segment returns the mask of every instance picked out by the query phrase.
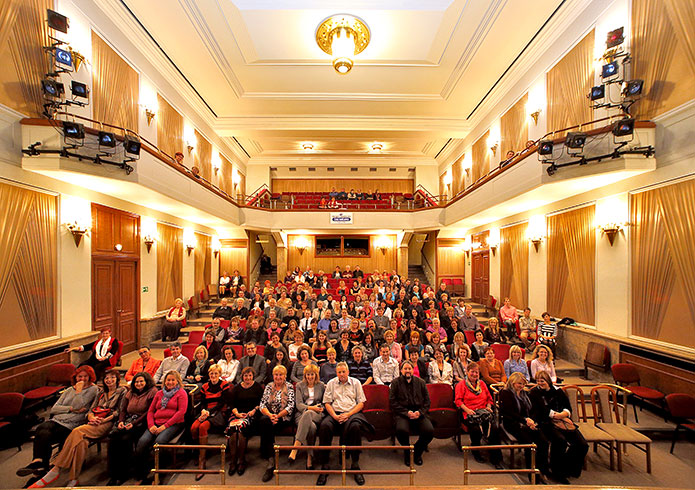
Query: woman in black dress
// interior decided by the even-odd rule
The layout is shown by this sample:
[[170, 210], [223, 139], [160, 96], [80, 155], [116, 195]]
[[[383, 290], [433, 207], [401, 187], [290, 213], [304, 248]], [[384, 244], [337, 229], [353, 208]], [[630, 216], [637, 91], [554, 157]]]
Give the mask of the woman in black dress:
[[255, 370], [251, 367], [247, 367], [242, 370], [242, 382], [232, 388], [225, 391], [227, 398], [227, 406], [231, 407], [231, 416], [226, 432], [229, 437], [230, 464], [228, 474], [233, 475], [235, 471], [240, 476], [244, 474], [247, 464], [245, 455], [248, 439], [255, 433], [256, 417], [263, 393], [263, 389], [261, 385], [255, 382]]

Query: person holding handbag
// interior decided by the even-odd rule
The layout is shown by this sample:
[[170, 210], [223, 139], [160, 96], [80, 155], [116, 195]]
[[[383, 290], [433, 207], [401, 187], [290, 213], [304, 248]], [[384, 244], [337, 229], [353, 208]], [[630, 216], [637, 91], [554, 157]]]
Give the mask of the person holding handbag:
[[585, 439], [572, 420], [570, 403], [564, 391], [555, 387], [548, 372], [540, 370], [536, 375], [537, 386], [532, 389], [529, 396], [532, 407], [532, 414], [538, 422], [542, 431], [550, 442], [550, 468], [554, 479], [564, 484], [569, 483], [567, 477], [578, 478], [581, 474], [584, 460], [589, 448]]
[[[197, 444], [204, 445], [208, 444], [208, 432], [212, 429], [218, 429], [220, 433], [227, 426], [227, 419], [225, 415], [225, 404], [222, 395], [227, 386], [226, 382], [221, 380], [222, 368], [217, 365], [212, 365], [209, 369], [207, 373], [210, 380], [202, 384], [201, 391], [201, 412], [193, 423], [190, 430], [193, 441], [197, 441]], [[206, 465], [206, 453], [204, 449], [201, 449], [199, 455], [199, 469], [205, 469]], [[204, 475], [202, 472], [195, 475], [195, 481], [200, 481]]]

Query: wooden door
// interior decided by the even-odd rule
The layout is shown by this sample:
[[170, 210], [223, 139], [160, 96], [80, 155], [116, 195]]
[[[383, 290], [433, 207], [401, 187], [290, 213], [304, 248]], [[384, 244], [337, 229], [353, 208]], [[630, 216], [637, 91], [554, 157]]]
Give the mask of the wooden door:
[[480, 252], [474, 252], [472, 259], [472, 297], [475, 303], [485, 304], [489, 295], [489, 251], [485, 250]]
[[124, 343], [123, 352], [128, 352], [137, 348], [137, 318], [138, 306], [137, 302], [138, 280], [138, 273], [137, 260], [96, 258], [93, 261], [92, 287], [93, 309], [93, 329], [97, 330], [107, 327], [111, 328], [113, 336]]

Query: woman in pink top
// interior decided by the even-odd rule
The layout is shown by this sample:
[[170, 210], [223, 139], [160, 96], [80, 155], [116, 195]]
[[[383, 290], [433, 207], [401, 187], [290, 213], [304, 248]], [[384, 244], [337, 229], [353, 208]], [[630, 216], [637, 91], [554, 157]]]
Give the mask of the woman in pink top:
[[136, 444], [135, 459], [137, 466], [136, 478], [142, 479], [142, 485], [147, 485], [151, 483], [148, 475], [150, 448], [156, 443], [165, 444], [171, 441], [183, 428], [184, 416], [188, 407], [188, 395], [184, 389], [180, 374], [174, 370], [167, 372], [163, 380], [162, 388], [155, 396], [147, 414], [147, 428]]
[[516, 327], [516, 323], [519, 317], [518, 315], [517, 308], [511, 305], [511, 302], [509, 298], [505, 298], [504, 304], [500, 309], [499, 313], [502, 320], [503, 325], [507, 328], [507, 337], [512, 338], [517, 336]]

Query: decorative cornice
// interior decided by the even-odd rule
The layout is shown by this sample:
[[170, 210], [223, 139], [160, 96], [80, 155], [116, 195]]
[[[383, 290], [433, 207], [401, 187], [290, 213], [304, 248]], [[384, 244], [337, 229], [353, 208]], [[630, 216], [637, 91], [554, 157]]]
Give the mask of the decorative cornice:
[[401, 102], [424, 101], [444, 101], [441, 95], [436, 93], [428, 94], [388, 93], [339, 93], [317, 92], [246, 92], [242, 94], [241, 98], [256, 99], [300, 100], [333, 101], [339, 101], [343, 100], [352, 101], [394, 101]]

